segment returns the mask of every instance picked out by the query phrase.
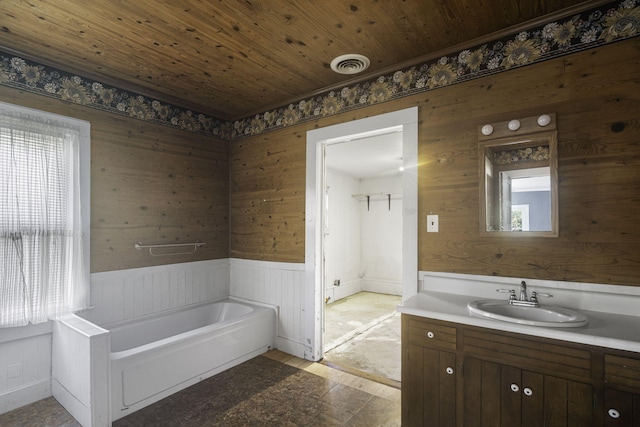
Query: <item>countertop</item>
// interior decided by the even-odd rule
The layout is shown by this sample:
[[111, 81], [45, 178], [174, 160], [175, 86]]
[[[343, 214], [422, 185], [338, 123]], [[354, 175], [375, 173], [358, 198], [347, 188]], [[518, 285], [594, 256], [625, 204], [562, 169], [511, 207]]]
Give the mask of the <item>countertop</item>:
[[470, 314], [466, 305], [471, 301], [479, 299], [488, 299], [474, 296], [435, 291], [422, 291], [408, 299], [398, 306], [397, 311], [406, 314], [492, 329], [561, 340], [621, 350], [640, 352], [640, 306], [636, 316], [589, 310], [579, 309], [588, 317], [589, 322], [586, 326], [565, 328], [552, 328], [524, 325], [481, 317]]

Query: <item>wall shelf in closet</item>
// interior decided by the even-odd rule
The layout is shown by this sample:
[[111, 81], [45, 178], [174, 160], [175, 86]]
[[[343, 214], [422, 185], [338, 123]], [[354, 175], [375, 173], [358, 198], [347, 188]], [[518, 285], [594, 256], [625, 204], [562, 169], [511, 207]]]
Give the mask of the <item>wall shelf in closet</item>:
[[402, 200], [402, 193], [388, 193], [380, 192], [378, 193], [371, 193], [355, 194], [351, 196], [360, 201], [367, 201], [367, 210], [370, 211], [370, 205], [371, 201], [379, 201], [386, 200], [388, 203], [388, 209], [391, 210], [391, 200]]

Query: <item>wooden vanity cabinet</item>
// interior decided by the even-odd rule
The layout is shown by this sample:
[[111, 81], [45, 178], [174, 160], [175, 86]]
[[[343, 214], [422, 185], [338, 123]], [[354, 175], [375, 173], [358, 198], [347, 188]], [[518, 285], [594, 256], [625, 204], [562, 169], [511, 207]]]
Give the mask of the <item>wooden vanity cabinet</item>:
[[470, 427], [501, 426], [515, 427], [520, 426], [627, 426], [640, 427], [640, 355], [567, 342], [493, 330], [429, 319], [402, 314], [402, 426], [459, 426]]

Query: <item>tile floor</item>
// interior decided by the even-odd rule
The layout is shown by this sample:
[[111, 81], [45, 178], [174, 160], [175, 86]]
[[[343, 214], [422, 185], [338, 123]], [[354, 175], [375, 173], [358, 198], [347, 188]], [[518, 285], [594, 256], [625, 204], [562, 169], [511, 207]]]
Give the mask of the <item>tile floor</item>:
[[[400, 426], [400, 390], [317, 363], [309, 362], [278, 351], [274, 350], [221, 373], [114, 422], [113, 427], [145, 426], [154, 427], [229, 426], [374, 426], [389, 427]], [[54, 427], [79, 425], [52, 397], [0, 416], [0, 427]]]
[[397, 305], [401, 303], [401, 296], [361, 292], [325, 306], [324, 350], [326, 362], [343, 368], [361, 371], [380, 381], [399, 387], [401, 372], [401, 338], [400, 313], [395, 312]]

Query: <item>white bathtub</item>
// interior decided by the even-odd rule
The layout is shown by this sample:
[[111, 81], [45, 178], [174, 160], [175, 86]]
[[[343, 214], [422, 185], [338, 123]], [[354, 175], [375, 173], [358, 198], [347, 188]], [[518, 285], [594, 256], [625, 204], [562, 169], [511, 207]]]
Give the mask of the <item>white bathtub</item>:
[[109, 326], [111, 345], [111, 419], [114, 421], [187, 387], [265, 352], [274, 345], [276, 333], [276, 309], [251, 304], [235, 299], [229, 298], [211, 303], [181, 310], [166, 314]]

